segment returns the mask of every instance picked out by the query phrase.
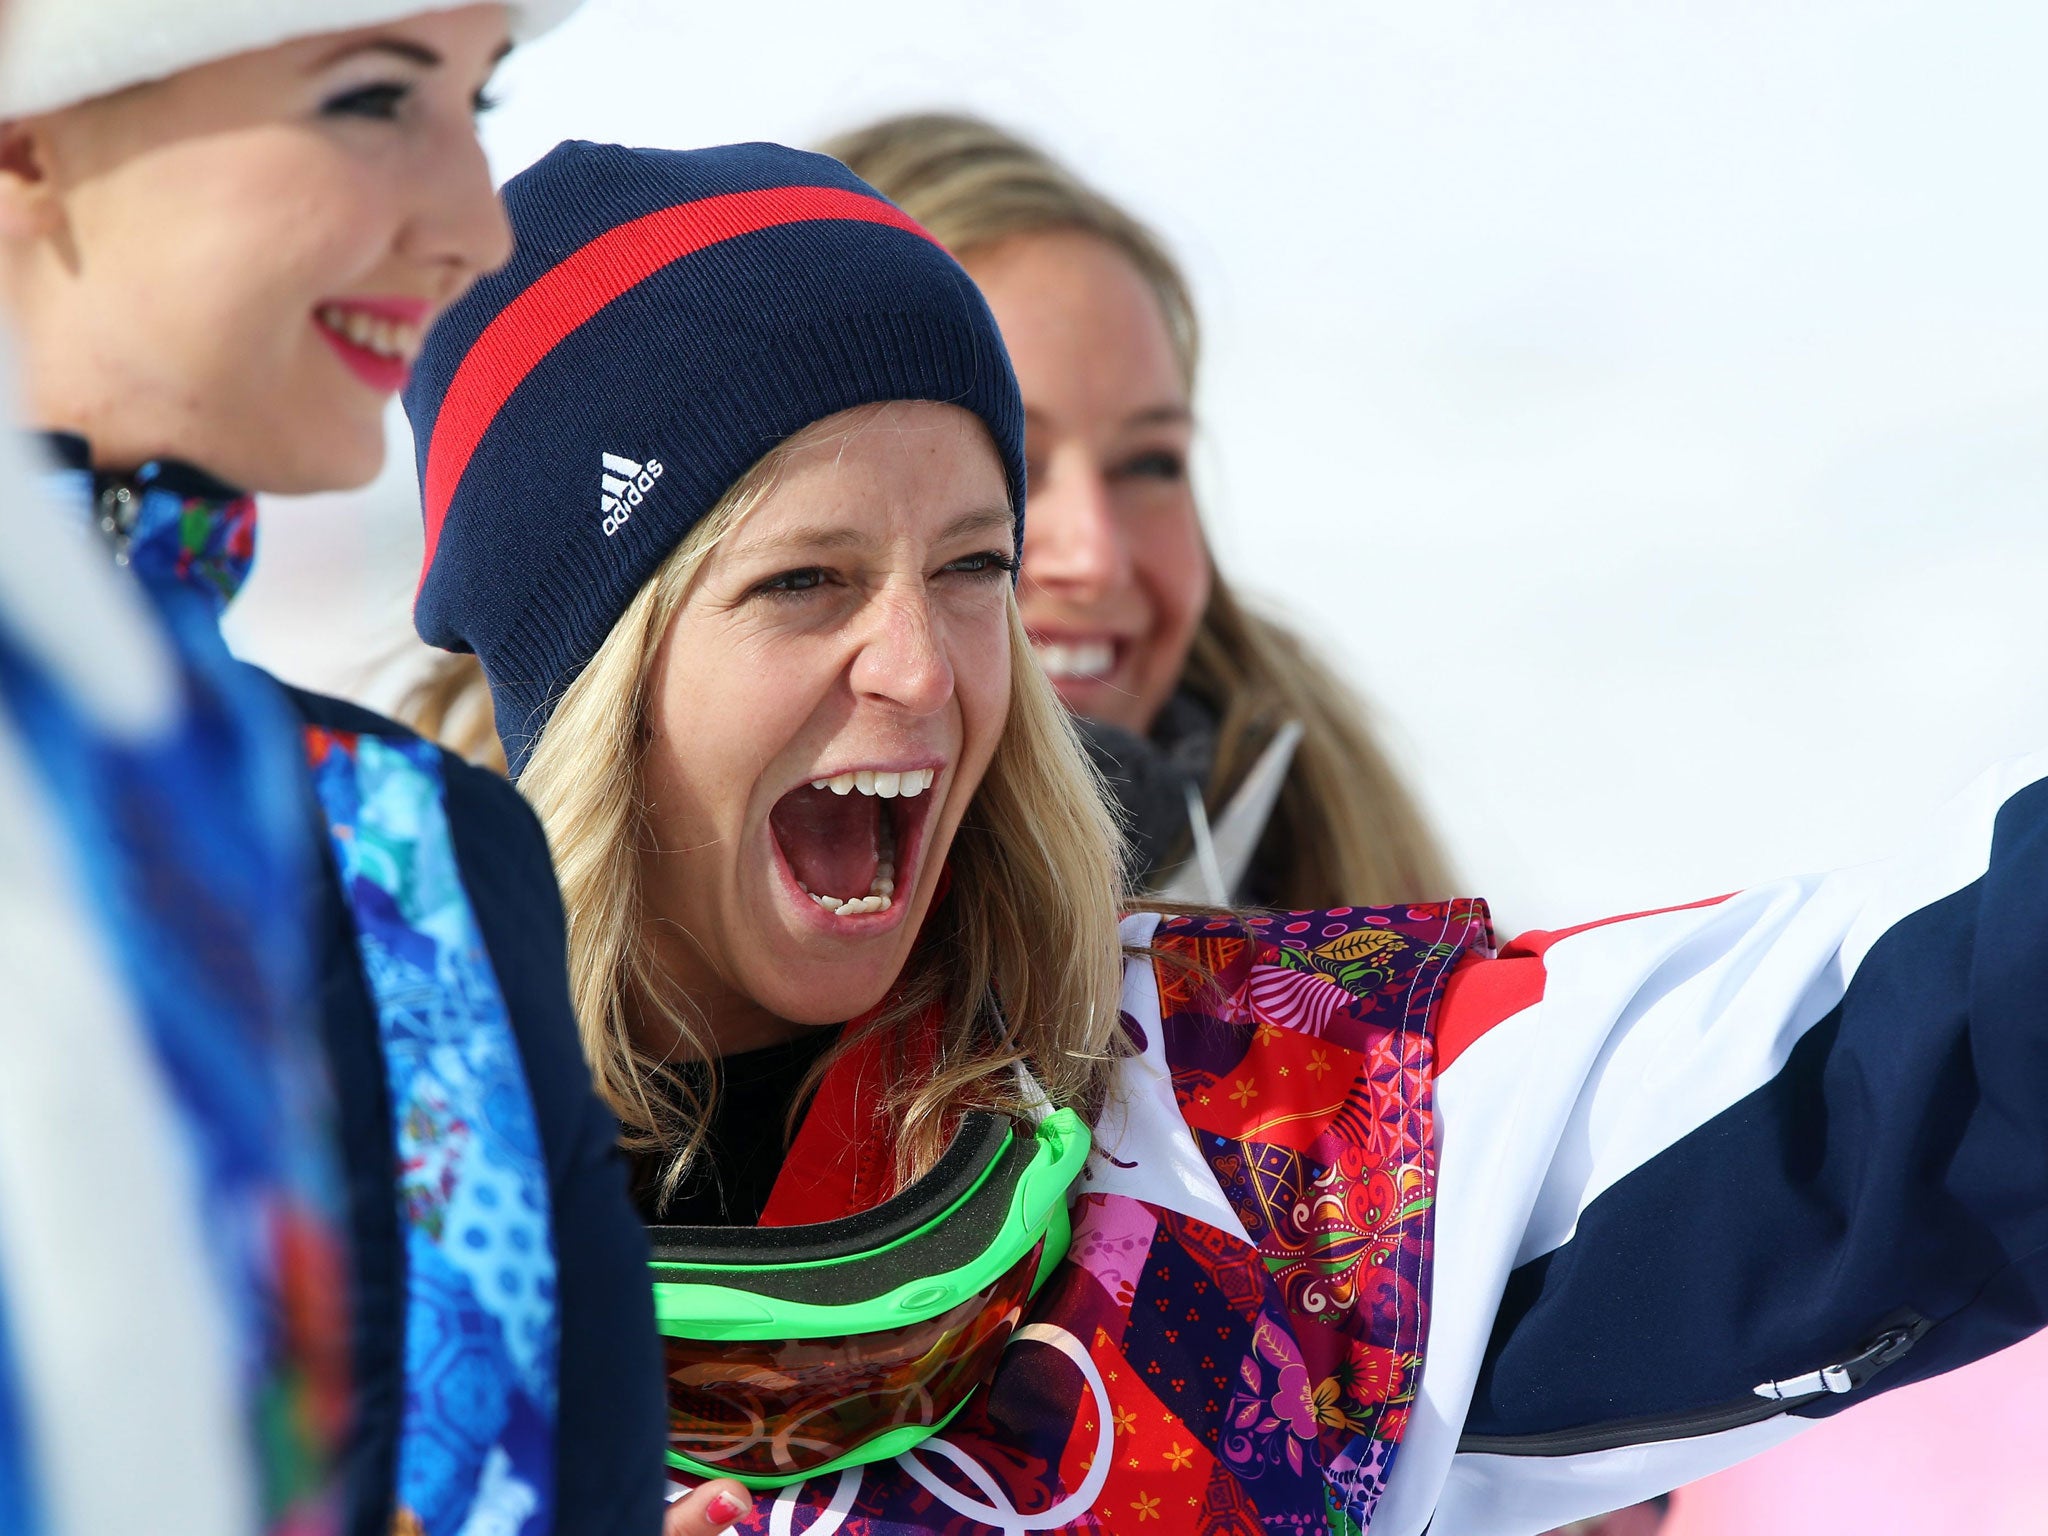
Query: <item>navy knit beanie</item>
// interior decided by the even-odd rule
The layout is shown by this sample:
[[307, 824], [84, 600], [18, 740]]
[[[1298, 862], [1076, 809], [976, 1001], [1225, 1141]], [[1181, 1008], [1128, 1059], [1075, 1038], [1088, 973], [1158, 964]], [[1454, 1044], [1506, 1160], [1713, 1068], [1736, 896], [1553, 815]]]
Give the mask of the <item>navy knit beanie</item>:
[[767, 451], [812, 423], [853, 406], [901, 399], [957, 403], [985, 421], [1004, 464], [1021, 542], [1024, 477], [1022, 406], [1007, 355], [988, 307], [958, 264], [913, 221], [833, 159], [764, 143], [675, 153], [569, 141], [511, 180], [503, 191], [517, 246], [511, 264], [480, 283], [432, 329], [403, 398], [415, 435], [425, 517], [425, 555], [414, 620], [428, 644], [477, 653], [490, 679], [500, 733], [516, 775], [564, 690], [584, 668], [642, 585], [721, 497]]

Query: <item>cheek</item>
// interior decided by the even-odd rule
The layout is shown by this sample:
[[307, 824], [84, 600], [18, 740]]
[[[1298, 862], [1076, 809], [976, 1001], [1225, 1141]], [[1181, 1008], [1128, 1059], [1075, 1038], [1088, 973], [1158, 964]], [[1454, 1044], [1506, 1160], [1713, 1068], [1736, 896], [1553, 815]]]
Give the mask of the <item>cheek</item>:
[[1134, 541], [1134, 577], [1150, 597], [1158, 620], [1158, 640], [1169, 650], [1184, 652], [1207, 602], [1212, 580], [1212, 569], [1195, 510], [1192, 503], [1151, 520], [1146, 537]]
[[281, 345], [310, 350], [325, 346], [311, 327], [312, 312], [321, 301], [350, 294], [386, 292], [398, 287], [410, 292], [415, 283], [403, 279], [376, 281], [379, 272], [389, 267], [400, 235], [374, 177], [330, 166], [331, 173], [320, 182], [288, 193], [280, 188], [279, 213], [270, 216], [263, 227], [270, 241], [268, 270], [259, 290]]
[[311, 310], [319, 300], [349, 291], [385, 259], [398, 238], [378, 175], [301, 133], [279, 133], [213, 147], [206, 140], [142, 159], [119, 178], [123, 185], [99, 212], [97, 239], [140, 296], [154, 299], [163, 319], [242, 351], [273, 355], [307, 340]]
[[963, 751], [968, 757], [986, 763], [1007, 721], [1011, 686], [1012, 657], [1006, 597], [1004, 609], [993, 618], [975, 626], [954, 660], [955, 687], [960, 703], [963, 726]]
[[320, 156], [202, 155], [195, 149], [160, 156], [143, 177], [121, 176], [123, 198], [98, 208], [80, 237], [87, 277], [71, 307], [77, 344], [117, 399], [167, 412], [182, 451], [230, 478], [266, 491], [330, 490], [368, 478], [382, 457], [384, 400], [344, 372], [312, 322], [319, 300], [357, 286], [390, 245], [389, 214], [377, 207], [364, 179]]
[[[651, 680], [647, 723], [649, 754], [646, 781], [651, 813], [688, 832], [693, 845], [714, 841], [736, 855], [754, 793], [775, 761], [803, 731], [814, 710], [817, 694], [810, 668], [784, 647], [752, 642], [724, 633], [717, 624], [691, 624], [688, 612], [677, 625]], [[682, 658], [673, 668], [667, 658]]]
[[643, 777], [647, 811], [665, 848], [695, 846], [717, 837], [717, 830], [733, 819], [733, 806], [742, 806], [754, 779], [746, 763], [746, 715], [735, 711], [732, 701], [700, 677], [672, 680], [651, 702], [647, 719], [647, 754]]

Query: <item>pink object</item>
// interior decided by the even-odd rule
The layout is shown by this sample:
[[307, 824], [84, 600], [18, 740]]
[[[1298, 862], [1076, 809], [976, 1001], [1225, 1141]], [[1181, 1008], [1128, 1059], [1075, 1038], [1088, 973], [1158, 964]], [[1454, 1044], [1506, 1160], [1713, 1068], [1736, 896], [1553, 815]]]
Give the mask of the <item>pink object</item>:
[[1966, 1532], [1973, 1536], [2039, 1536], [2048, 1521], [2048, 1334], [2038, 1336], [1973, 1366], [1896, 1392], [1809, 1430], [1790, 1443], [1680, 1492], [1661, 1536], [1870, 1536], [1895, 1532]]

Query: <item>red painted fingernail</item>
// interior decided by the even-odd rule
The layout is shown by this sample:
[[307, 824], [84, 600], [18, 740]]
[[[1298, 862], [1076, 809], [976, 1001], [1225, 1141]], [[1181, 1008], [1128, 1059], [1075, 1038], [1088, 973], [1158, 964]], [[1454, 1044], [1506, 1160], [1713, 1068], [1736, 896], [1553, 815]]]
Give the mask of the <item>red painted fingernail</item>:
[[732, 1493], [722, 1491], [713, 1498], [708, 1507], [707, 1513], [712, 1520], [721, 1523], [729, 1523], [735, 1521], [746, 1512], [747, 1506]]

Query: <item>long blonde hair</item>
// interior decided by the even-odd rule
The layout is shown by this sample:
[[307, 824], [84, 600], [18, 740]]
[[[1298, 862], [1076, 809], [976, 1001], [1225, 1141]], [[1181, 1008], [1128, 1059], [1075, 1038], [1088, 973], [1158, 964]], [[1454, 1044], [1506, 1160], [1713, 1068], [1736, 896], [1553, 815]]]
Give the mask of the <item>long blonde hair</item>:
[[[1094, 1112], [1119, 1034], [1119, 838], [1101, 789], [1058, 699], [1036, 665], [1010, 597], [1011, 692], [1004, 732], [948, 854], [950, 881], [873, 1030], [902, 1030], [932, 1009], [941, 1019], [938, 1067], [928, 1079], [899, 1083], [877, 1111], [896, 1120], [899, 1177], [911, 1177], [936, 1158], [950, 1112], [971, 1105], [1022, 1111], [1029, 1097], [1019, 1066], [1051, 1101]], [[518, 782], [547, 829], [568, 913], [572, 997], [597, 1088], [624, 1125], [627, 1149], [665, 1155], [664, 1196], [702, 1144], [715, 1076], [674, 1071], [672, 1059], [714, 1060], [718, 1052], [697, 1010], [664, 979], [646, 941], [639, 855], [649, 842], [640, 775], [646, 695], [657, 648], [711, 550], [768, 495], [790, 450], [814, 438], [814, 428], [776, 448], [735, 484], [639, 591], [545, 726]], [[636, 1039], [635, 1018], [665, 1024], [679, 1042], [679, 1050], [657, 1058]]]
[[[1418, 809], [1374, 739], [1363, 704], [1295, 632], [1247, 608], [1218, 570], [1183, 671], [1182, 684], [1220, 717], [1218, 747], [1207, 792], [1213, 805], [1226, 798], [1270, 736], [1291, 718], [1305, 728], [1263, 848], [1275, 852], [1278, 903], [1301, 908], [1414, 900], [1451, 894], [1446, 864]], [[1200, 328], [1188, 283], [1161, 241], [1138, 220], [1034, 146], [977, 118], [944, 114], [915, 114], [886, 119], [820, 145], [905, 210], [959, 257], [1029, 234], [1077, 229], [1106, 241], [1135, 266], [1155, 296], [1176, 352], [1184, 387], [1192, 399], [1200, 346]]]
[[436, 652], [400, 699], [393, 715], [419, 733], [478, 765], [508, 777], [508, 760], [496, 730], [493, 703], [484, 669], [473, 653]]

